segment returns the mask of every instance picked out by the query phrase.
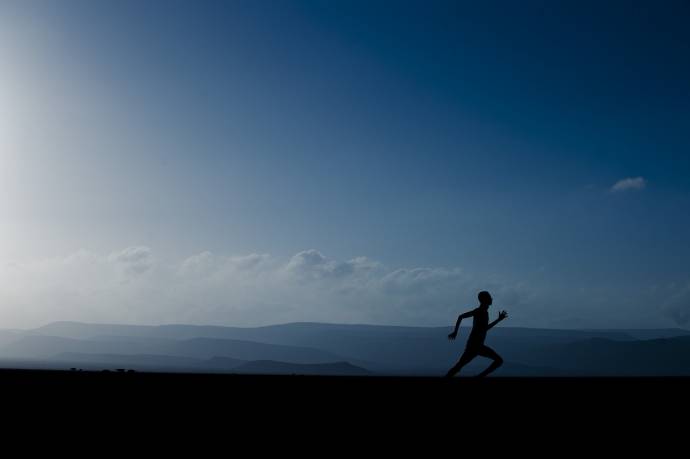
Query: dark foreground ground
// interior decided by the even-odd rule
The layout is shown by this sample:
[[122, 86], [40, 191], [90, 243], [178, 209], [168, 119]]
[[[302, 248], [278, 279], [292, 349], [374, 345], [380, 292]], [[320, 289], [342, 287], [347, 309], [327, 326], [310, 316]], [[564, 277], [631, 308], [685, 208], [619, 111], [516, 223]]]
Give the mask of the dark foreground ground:
[[419, 377], [347, 377], [140, 373], [111, 371], [104, 372], [24, 370], [0, 370], [0, 388], [4, 394], [14, 394], [13, 400], [70, 404], [84, 406], [94, 403], [133, 409], [146, 405], [175, 406], [182, 408], [202, 408], [208, 405], [249, 412], [263, 408], [312, 410], [325, 413], [341, 410], [375, 413], [380, 410], [442, 412], [492, 411], [507, 414], [519, 409], [554, 414], [562, 413], [597, 412], [599, 416], [629, 411], [659, 413], [671, 408], [680, 412], [690, 408], [690, 378], [683, 377], [643, 378], [520, 378], [492, 377], [481, 379], [462, 377], [452, 379]]
[[0, 370], [0, 382], [6, 418], [17, 414], [43, 420], [50, 413], [53, 427], [79, 432], [84, 427], [133, 432], [158, 428], [208, 428], [224, 437], [232, 434], [232, 443], [243, 439], [244, 432], [258, 433], [270, 443], [278, 432], [293, 438], [333, 435], [341, 441], [349, 441], [370, 435], [380, 439], [388, 429], [400, 442], [430, 431], [433, 443], [465, 442], [481, 435], [485, 438], [501, 438], [511, 434], [514, 441], [541, 442], [556, 438], [576, 442], [607, 440], [617, 442], [648, 441], [661, 432], [667, 445], [681, 429], [685, 433], [690, 405], [690, 378], [503, 378], [471, 379], [355, 377], [271, 376], [35, 371]]

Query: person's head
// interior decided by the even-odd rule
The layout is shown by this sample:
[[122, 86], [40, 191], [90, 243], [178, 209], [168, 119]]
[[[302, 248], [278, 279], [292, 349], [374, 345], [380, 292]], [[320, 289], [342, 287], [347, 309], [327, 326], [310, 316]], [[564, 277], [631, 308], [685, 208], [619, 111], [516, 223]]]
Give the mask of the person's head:
[[480, 291], [478, 295], [478, 299], [480, 303], [480, 305], [484, 306], [488, 306], [492, 304], [492, 298], [488, 291]]

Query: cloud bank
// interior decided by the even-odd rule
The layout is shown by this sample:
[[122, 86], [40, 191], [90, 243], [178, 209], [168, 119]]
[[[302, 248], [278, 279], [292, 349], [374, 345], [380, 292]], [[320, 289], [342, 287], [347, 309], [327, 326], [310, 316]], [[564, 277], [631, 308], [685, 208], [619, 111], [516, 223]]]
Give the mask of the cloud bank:
[[647, 181], [642, 177], [635, 177], [633, 178], [628, 178], [622, 179], [616, 182], [611, 188], [611, 192], [622, 192], [634, 190], [641, 190], [647, 187]]
[[496, 282], [492, 285], [479, 282], [460, 268], [420, 267], [394, 269], [363, 256], [341, 261], [330, 258], [315, 249], [303, 251], [285, 259], [258, 253], [230, 257], [205, 251], [171, 263], [160, 262], [149, 247], [132, 247], [109, 254], [100, 254], [83, 250], [67, 256], [30, 262], [3, 264], [0, 269], [4, 281], [0, 291], [2, 326], [31, 327], [58, 320], [131, 323], [188, 323], [248, 326], [299, 321], [433, 325], [451, 323], [458, 311], [475, 305], [476, 292], [489, 287], [507, 308], [525, 301], [527, 296], [519, 285]]
[[497, 276], [480, 276], [458, 267], [421, 267], [393, 268], [364, 256], [343, 260], [333, 259], [315, 249], [305, 250], [286, 258], [258, 253], [229, 256], [206, 251], [165, 263], [150, 248], [139, 246], [104, 254], [84, 250], [62, 257], [17, 263], [0, 263], [0, 328], [29, 328], [60, 320], [140, 324], [178, 323], [253, 326], [302, 321], [427, 326], [451, 325], [459, 313], [475, 306], [477, 291], [490, 290], [495, 300], [495, 311], [506, 308], [511, 314], [510, 326], [565, 328], [659, 327], [690, 324], [690, 282], [622, 290], [608, 285], [584, 285], [554, 282], [548, 277], [524, 277], [518, 280]]

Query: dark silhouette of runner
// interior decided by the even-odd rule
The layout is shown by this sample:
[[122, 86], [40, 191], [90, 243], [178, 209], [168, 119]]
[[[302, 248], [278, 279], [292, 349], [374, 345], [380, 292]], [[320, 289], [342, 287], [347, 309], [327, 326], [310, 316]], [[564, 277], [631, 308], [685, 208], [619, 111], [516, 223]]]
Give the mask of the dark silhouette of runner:
[[462, 319], [466, 318], [473, 317], [473, 325], [464, 352], [457, 363], [447, 372], [446, 377], [450, 378], [459, 372], [462, 368], [476, 357], [481, 356], [489, 358], [493, 360], [492, 364], [477, 377], [483, 377], [494, 371], [503, 364], [503, 359], [492, 349], [484, 344], [487, 332], [501, 321], [508, 317], [507, 311], [501, 311], [497, 320], [489, 323], [488, 309], [492, 302], [492, 298], [488, 291], [483, 291], [478, 294], [480, 305], [475, 309], [459, 315], [453, 332], [448, 335], [449, 340], [454, 340], [457, 336]]

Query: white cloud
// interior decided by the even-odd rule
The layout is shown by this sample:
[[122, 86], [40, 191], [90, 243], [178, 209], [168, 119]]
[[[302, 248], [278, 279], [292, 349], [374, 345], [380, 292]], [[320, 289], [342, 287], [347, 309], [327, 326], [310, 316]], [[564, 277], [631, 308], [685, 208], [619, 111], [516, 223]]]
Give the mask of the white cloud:
[[622, 192], [634, 190], [641, 190], [646, 188], [647, 182], [643, 177], [636, 177], [632, 178], [628, 178], [622, 179], [616, 182], [611, 188], [611, 192]]
[[678, 326], [685, 327], [690, 323], [690, 281], [686, 284], [682, 285], [677, 285], [675, 284], [668, 286], [660, 296], [664, 299], [664, 313], [675, 322]]
[[360, 275], [363, 273], [369, 273], [379, 268], [380, 264], [373, 261], [365, 257], [359, 257], [343, 262], [330, 259], [326, 257], [318, 251], [314, 249], [310, 249], [298, 253], [292, 257], [285, 267], [286, 271], [304, 279], [343, 279], [355, 275]]
[[112, 253], [108, 257], [108, 261], [120, 267], [126, 273], [133, 275], [140, 275], [150, 270], [154, 265], [155, 261], [151, 249], [147, 247], [138, 246], [140, 247], [131, 247], [121, 251]]

